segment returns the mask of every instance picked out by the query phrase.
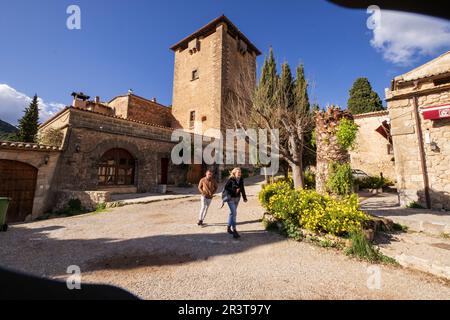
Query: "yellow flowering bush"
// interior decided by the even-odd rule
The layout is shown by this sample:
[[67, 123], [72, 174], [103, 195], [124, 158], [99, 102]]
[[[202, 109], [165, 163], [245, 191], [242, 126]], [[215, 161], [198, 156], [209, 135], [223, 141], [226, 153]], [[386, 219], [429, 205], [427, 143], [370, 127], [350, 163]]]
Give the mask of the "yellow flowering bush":
[[298, 192], [292, 189], [285, 189], [275, 194], [270, 198], [268, 207], [267, 208], [274, 217], [279, 220], [293, 220], [293, 222], [297, 224], [299, 223], [298, 219], [298, 213], [300, 209], [299, 194]]
[[292, 190], [293, 186], [290, 182], [282, 180], [278, 181], [278, 182], [266, 185], [263, 187], [258, 196], [259, 200], [262, 205], [266, 210], [270, 211], [269, 206], [270, 201], [271, 197], [272, 197], [277, 194], [280, 194], [286, 191]]
[[268, 201], [265, 206], [269, 213], [276, 219], [283, 222], [287, 225], [292, 225], [315, 232], [325, 233], [339, 236], [347, 234], [361, 229], [363, 222], [367, 220], [368, 216], [359, 209], [359, 203], [357, 195], [353, 195], [343, 198], [338, 198], [327, 195], [322, 195], [312, 190], [305, 190], [297, 191], [283, 184], [277, 184], [277, 186], [269, 185], [260, 194], [260, 198]]

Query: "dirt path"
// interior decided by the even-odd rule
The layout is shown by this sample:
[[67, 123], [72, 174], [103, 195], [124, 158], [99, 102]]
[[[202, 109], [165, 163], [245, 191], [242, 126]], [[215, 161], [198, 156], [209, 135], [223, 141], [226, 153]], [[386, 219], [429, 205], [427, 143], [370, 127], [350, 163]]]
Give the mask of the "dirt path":
[[260, 222], [262, 211], [255, 197], [251, 197], [249, 204], [242, 204], [239, 211], [240, 230], [243, 238], [237, 242], [224, 232], [227, 213], [225, 209], [219, 210], [219, 200], [214, 201], [205, 228], [196, 226], [198, 203], [197, 199], [183, 199], [117, 208], [105, 213], [66, 218], [15, 226], [7, 234], [0, 234], [0, 265], [43, 276], [65, 279], [67, 266], [78, 265], [83, 272], [83, 281], [114, 284], [127, 289], [143, 298], [152, 299], [450, 299], [450, 288], [447, 284], [427, 275], [393, 267], [381, 267], [381, 289], [368, 290], [368, 264], [351, 259], [339, 253], [307, 244], [289, 241], [276, 234], [265, 232]]

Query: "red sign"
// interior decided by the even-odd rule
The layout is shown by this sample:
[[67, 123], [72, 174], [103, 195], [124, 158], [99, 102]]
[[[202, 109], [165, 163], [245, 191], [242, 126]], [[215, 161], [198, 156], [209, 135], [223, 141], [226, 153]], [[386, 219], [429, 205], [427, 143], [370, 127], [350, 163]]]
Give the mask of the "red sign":
[[447, 104], [447, 105], [424, 107], [421, 111], [425, 120], [437, 120], [441, 119], [450, 118], [450, 104]]

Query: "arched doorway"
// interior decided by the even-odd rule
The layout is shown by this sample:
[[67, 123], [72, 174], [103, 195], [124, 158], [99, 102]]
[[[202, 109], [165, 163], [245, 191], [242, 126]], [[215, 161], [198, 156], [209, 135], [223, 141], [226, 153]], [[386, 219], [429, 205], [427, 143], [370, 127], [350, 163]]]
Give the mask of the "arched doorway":
[[101, 186], [130, 186], [135, 184], [135, 168], [136, 162], [134, 158], [127, 150], [116, 148], [117, 149], [112, 149], [106, 152], [101, 158], [98, 170], [98, 184]]
[[28, 215], [32, 214], [34, 198], [36, 186], [38, 169], [28, 164], [16, 161], [6, 160], [0, 160], [0, 197], [7, 197], [12, 199], [9, 205], [7, 216], [7, 220], [11, 223], [24, 221]]

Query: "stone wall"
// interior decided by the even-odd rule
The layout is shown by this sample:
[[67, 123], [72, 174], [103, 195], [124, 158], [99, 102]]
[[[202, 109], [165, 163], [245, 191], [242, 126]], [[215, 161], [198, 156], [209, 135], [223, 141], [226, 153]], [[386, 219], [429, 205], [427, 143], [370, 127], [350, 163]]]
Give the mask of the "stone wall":
[[[433, 77], [426, 77], [415, 82], [401, 84], [396, 89], [388, 92], [388, 104], [392, 126], [392, 131], [396, 163], [396, 170], [401, 203], [404, 206], [417, 201], [425, 207], [426, 202], [425, 193], [425, 186], [419, 150], [419, 143], [414, 106], [414, 96], [417, 96], [419, 108], [450, 103], [450, 85], [435, 86]], [[432, 121], [424, 119], [420, 113], [419, 118], [420, 125], [423, 135], [425, 154], [426, 175], [428, 175], [432, 209], [445, 209], [450, 210], [450, 119], [444, 119]]]
[[[187, 48], [178, 48], [175, 52], [174, 84], [172, 113], [177, 122], [173, 127], [181, 127], [185, 129], [190, 129], [194, 132], [200, 134], [209, 129], [224, 130], [224, 108], [232, 107], [225, 105], [227, 90], [232, 90], [243, 78], [240, 74], [246, 70], [255, 70], [256, 76], [256, 53], [250, 50], [244, 54], [239, 52], [237, 39], [231, 36], [226, 23], [219, 23], [214, 32], [204, 37], [199, 37], [200, 46], [198, 51], [193, 53]], [[194, 128], [190, 128], [190, 111], [196, 111], [196, 123]], [[198, 79], [192, 79], [192, 73], [196, 69], [198, 73]], [[251, 86], [256, 82], [252, 81]]]
[[321, 193], [328, 192], [327, 183], [330, 176], [330, 165], [333, 163], [344, 164], [349, 162], [350, 158], [348, 151], [339, 144], [336, 133], [340, 122], [343, 119], [353, 119], [351, 114], [345, 111], [340, 110], [338, 107], [331, 106], [325, 111], [321, 111], [316, 114], [316, 143], [317, 147], [316, 180], [316, 190]]
[[55, 192], [55, 196], [56, 200], [52, 210], [54, 212], [60, 211], [66, 209], [68, 204], [70, 200], [80, 200], [81, 206], [84, 210], [91, 211], [95, 211], [98, 205], [107, 203], [111, 201], [111, 193], [107, 191], [81, 191], [63, 190], [59, 190]]
[[[170, 142], [171, 136], [171, 130], [104, 116], [76, 109], [69, 109], [70, 115], [70, 131], [58, 169], [59, 174], [57, 183], [59, 189], [70, 190], [98, 190], [98, 183], [97, 170], [99, 162], [104, 153], [111, 149], [122, 148], [130, 152], [137, 161], [135, 181], [138, 192], [147, 192], [155, 190], [160, 182], [161, 166], [161, 158], [170, 158], [171, 153], [174, 143]], [[174, 182], [173, 175], [169, 171], [169, 182]]]
[[353, 169], [359, 169], [372, 176], [379, 176], [381, 172], [384, 177], [391, 179], [392, 181], [396, 181], [394, 154], [389, 152], [389, 148], [390, 142], [375, 130], [381, 126], [382, 126], [383, 121], [389, 121], [389, 112], [380, 112], [363, 115], [354, 116], [355, 122], [359, 127], [355, 148], [350, 150], [351, 164]]
[[[199, 124], [203, 125], [204, 130], [211, 128], [216, 129], [220, 128], [221, 99], [222, 95], [221, 89], [222, 83], [222, 47], [224, 30], [225, 26], [220, 25], [214, 33], [200, 40], [200, 49], [195, 53], [191, 54], [188, 49], [178, 49], [175, 53], [172, 114], [177, 121], [173, 126], [190, 130], [190, 111], [196, 111], [197, 128], [192, 128], [195, 133], [200, 133]], [[198, 79], [192, 79], [192, 73], [196, 69], [198, 73]]]
[[[138, 192], [149, 192], [157, 190], [161, 177], [161, 158], [171, 158], [171, 152], [175, 143], [171, 142], [172, 129], [147, 125], [139, 122], [106, 116], [79, 109], [69, 108], [58, 117], [65, 120], [66, 126], [70, 129], [66, 135], [63, 151], [58, 169], [57, 187], [61, 190], [70, 190], [74, 191], [87, 190], [99, 190], [98, 183], [97, 170], [99, 162], [104, 153], [111, 149], [120, 148], [127, 150], [137, 160], [135, 181]], [[182, 183], [184, 168], [169, 163], [168, 184]], [[40, 130], [45, 130], [55, 122], [59, 127], [63, 122], [56, 120]]]
[[116, 116], [126, 119], [139, 121], [154, 125], [165, 127], [172, 127], [173, 118], [171, 112], [171, 108], [159, 104], [155, 101], [149, 100], [130, 93], [126, 96], [120, 96], [113, 99], [108, 105]]
[[165, 127], [171, 127], [173, 120], [171, 112], [171, 108], [163, 106], [155, 102], [144, 99], [134, 95], [129, 95], [128, 108], [128, 119], [136, 120], [145, 122]]
[[250, 96], [253, 92], [255, 86], [257, 69], [256, 62], [256, 53], [250, 50], [245, 53], [241, 53], [239, 50], [239, 42], [227, 32], [224, 36], [223, 53], [223, 86], [222, 90], [224, 95], [222, 103], [223, 112], [221, 113], [222, 117], [221, 122], [221, 129], [234, 128], [233, 124], [229, 123], [229, 119], [224, 119], [224, 117], [228, 117], [229, 112], [234, 110], [233, 100], [229, 101], [229, 95], [234, 93], [239, 90], [239, 94], [243, 99], [242, 95], [247, 95], [246, 99], [250, 101], [252, 97]]

